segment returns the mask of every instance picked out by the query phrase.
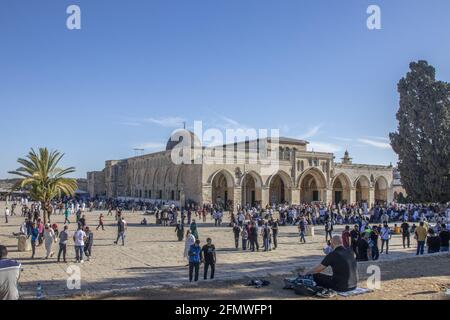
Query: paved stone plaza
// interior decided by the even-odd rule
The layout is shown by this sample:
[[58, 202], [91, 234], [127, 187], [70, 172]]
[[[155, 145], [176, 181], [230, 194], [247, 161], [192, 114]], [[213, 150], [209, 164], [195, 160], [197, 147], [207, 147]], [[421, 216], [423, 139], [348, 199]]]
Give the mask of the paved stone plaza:
[[[116, 228], [114, 216], [105, 216], [105, 231], [95, 231], [100, 212], [86, 213], [88, 225], [94, 229], [94, 238], [93, 257], [91, 261], [76, 265], [81, 267], [81, 290], [68, 290], [67, 285], [68, 273], [66, 273], [68, 267], [74, 264], [75, 251], [70, 237], [68, 248], [68, 263], [57, 263], [55, 257], [45, 260], [45, 248], [37, 247], [36, 258], [31, 260], [31, 252], [17, 252], [17, 240], [11, 233], [19, 231], [19, 226], [24, 218], [20, 216], [10, 217], [9, 224], [5, 224], [4, 215], [5, 203], [0, 203], [1, 218], [0, 223], [0, 244], [6, 245], [10, 251], [9, 258], [21, 261], [23, 269], [19, 283], [22, 297], [26, 299], [34, 298], [38, 281], [42, 284], [46, 296], [50, 298], [59, 298], [63, 296], [78, 294], [91, 294], [114, 290], [130, 290], [138, 288], [167, 286], [171, 287], [188, 286], [186, 262], [183, 257], [184, 242], [177, 242], [175, 228], [155, 226], [154, 216], [146, 216], [151, 225], [141, 227], [140, 222], [143, 218], [142, 213], [125, 212], [124, 216], [128, 224], [126, 247], [112, 244], [116, 236]], [[269, 252], [246, 252], [234, 249], [233, 231], [227, 227], [229, 219], [225, 217], [223, 227], [216, 228], [209, 216], [206, 224], [198, 221], [200, 239], [203, 245], [207, 237], [211, 237], [217, 249], [218, 264], [216, 270], [216, 281], [241, 279], [271, 275], [289, 274], [301, 266], [309, 266], [319, 262], [323, 259], [324, 235], [323, 226], [316, 227], [316, 237], [307, 237], [308, 244], [299, 244], [297, 227], [281, 227], [279, 234], [279, 249]], [[382, 255], [380, 259], [397, 259], [410, 256], [413, 250], [403, 250], [401, 243], [401, 236], [395, 235], [391, 243], [389, 256]], [[51, 223], [57, 223], [61, 231], [64, 215], [54, 215]], [[69, 229], [73, 235], [77, 224], [73, 222]], [[341, 233], [342, 227], [337, 226], [335, 231]], [[58, 247], [55, 243], [54, 250], [56, 256]], [[73, 215], [70, 220], [76, 221]], [[20, 213], [20, 207], [16, 211]]]

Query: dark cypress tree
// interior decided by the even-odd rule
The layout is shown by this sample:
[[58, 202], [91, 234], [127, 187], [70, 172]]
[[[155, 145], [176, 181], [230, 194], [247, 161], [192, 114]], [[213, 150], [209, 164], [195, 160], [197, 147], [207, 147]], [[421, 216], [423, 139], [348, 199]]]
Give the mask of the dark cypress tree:
[[410, 63], [410, 70], [405, 77], [401, 79], [398, 85], [398, 91], [400, 95], [400, 105], [396, 117], [398, 121], [398, 132], [390, 134], [391, 145], [399, 158], [398, 167], [400, 171], [402, 182], [410, 198], [418, 202], [450, 202], [450, 84], [440, 81], [436, 81], [434, 68], [425, 61], [419, 61]]

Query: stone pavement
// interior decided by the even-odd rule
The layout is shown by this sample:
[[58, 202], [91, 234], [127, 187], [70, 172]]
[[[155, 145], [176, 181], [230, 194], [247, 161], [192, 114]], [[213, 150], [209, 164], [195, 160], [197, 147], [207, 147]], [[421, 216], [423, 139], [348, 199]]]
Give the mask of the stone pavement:
[[[26, 299], [34, 299], [38, 282], [42, 284], [46, 297], [54, 299], [75, 294], [89, 294], [142, 288], [167, 286], [171, 287], [188, 286], [186, 261], [183, 257], [184, 242], [177, 241], [174, 227], [162, 227], [154, 225], [154, 217], [146, 216], [151, 225], [141, 227], [140, 222], [143, 218], [143, 214], [126, 212], [124, 216], [128, 224], [128, 228], [125, 246], [112, 244], [116, 237], [116, 226], [114, 216], [105, 216], [105, 231], [95, 230], [100, 212], [86, 213], [88, 225], [94, 230], [94, 246], [91, 261], [75, 265], [75, 253], [71, 236], [68, 247], [68, 263], [57, 263], [55, 257], [45, 260], [45, 249], [41, 247], [37, 248], [36, 259], [30, 260], [31, 252], [17, 252], [17, 240], [11, 233], [17, 232], [23, 219], [20, 215], [20, 208], [16, 209], [20, 216], [10, 217], [9, 224], [5, 224], [4, 217], [5, 202], [0, 204], [0, 244], [8, 246], [9, 258], [21, 261], [23, 270], [19, 281], [21, 296]], [[207, 236], [212, 238], [217, 250], [216, 281], [289, 274], [301, 266], [311, 266], [323, 260], [324, 234], [323, 226], [316, 227], [316, 237], [307, 237], [308, 244], [300, 244], [296, 227], [281, 227], [279, 232], [278, 249], [270, 252], [246, 252], [234, 249], [234, 240], [231, 228], [225, 227], [215, 227], [209, 216], [206, 223], [199, 222], [199, 236], [203, 246]], [[401, 236], [394, 236], [390, 246], [391, 254], [381, 256], [382, 260], [399, 258], [411, 256], [412, 250], [404, 250], [401, 245]], [[66, 281], [70, 276], [66, 269], [73, 265], [81, 267], [81, 290], [68, 290]], [[62, 230], [64, 215], [54, 215], [52, 220]], [[68, 229], [72, 235], [77, 225], [73, 222]], [[340, 234], [342, 227], [337, 226], [336, 231]], [[56, 256], [58, 247], [55, 243], [54, 250]], [[70, 220], [76, 221], [73, 215]]]

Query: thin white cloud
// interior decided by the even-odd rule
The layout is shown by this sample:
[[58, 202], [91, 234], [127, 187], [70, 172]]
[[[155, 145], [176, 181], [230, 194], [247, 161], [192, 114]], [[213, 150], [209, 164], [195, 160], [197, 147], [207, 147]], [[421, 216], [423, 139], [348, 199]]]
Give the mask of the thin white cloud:
[[386, 137], [376, 136], [366, 136], [365, 138], [377, 140], [380, 140], [389, 142], [390, 140], [390, 139]]
[[233, 127], [239, 127], [241, 126], [239, 122], [233, 119], [223, 116], [222, 117], [223, 122], [224, 120], [225, 125], [227, 125]]
[[133, 148], [140, 149], [148, 149], [152, 150], [161, 149], [165, 147], [165, 145], [161, 143], [155, 142], [144, 142], [146, 143], [139, 144], [133, 147]]
[[143, 125], [142, 124], [138, 122], [123, 122], [122, 125], [127, 126], [135, 127], [139, 127]]
[[358, 139], [359, 142], [364, 144], [372, 146], [377, 148], [384, 149], [391, 149], [391, 145], [389, 143], [377, 141], [369, 139]]
[[315, 136], [319, 133], [322, 126], [323, 125], [319, 124], [311, 128], [306, 132], [302, 135], [298, 137], [301, 139], [307, 139], [311, 138]]
[[184, 123], [186, 120], [180, 117], [166, 117], [162, 118], [147, 118], [143, 119], [144, 122], [149, 123], [155, 124], [163, 127], [176, 128], [182, 128]]
[[310, 144], [308, 146], [308, 150], [310, 151], [321, 152], [334, 153], [342, 150], [341, 146], [334, 144], [326, 142], [320, 142], [316, 141], [314, 142], [310, 142]]
[[350, 142], [354, 140], [350, 138], [349, 138], [334, 136], [336, 137], [329, 137], [332, 139], [345, 142]]
[[212, 127], [214, 127], [223, 130], [231, 129], [238, 130], [236, 129], [241, 129], [245, 130], [249, 127], [242, 123], [237, 120], [221, 115], [217, 115], [218, 119], [216, 117], [212, 122]]

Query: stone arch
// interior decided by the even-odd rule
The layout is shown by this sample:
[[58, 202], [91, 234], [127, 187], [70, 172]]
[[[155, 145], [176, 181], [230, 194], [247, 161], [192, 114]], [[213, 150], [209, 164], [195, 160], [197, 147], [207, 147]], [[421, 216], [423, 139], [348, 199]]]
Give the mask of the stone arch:
[[181, 205], [184, 205], [186, 199], [185, 198], [185, 191], [186, 173], [184, 169], [184, 166], [180, 165], [176, 173], [176, 183], [175, 181], [176, 187], [176, 201], [180, 201]]
[[226, 169], [222, 169], [217, 171], [210, 176], [207, 182], [211, 184], [211, 199], [213, 204], [216, 204], [225, 208], [232, 207], [233, 206], [235, 182], [232, 174]]
[[388, 181], [384, 176], [378, 176], [375, 180], [374, 186], [375, 198], [375, 203], [384, 203], [388, 201], [388, 190], [389, 186]]
[[324, 175], [319, 169], [315, 168], [310, 168], [303, 173], [299, 178], [297, 184], [300, 190], [300, 201], [304, 203], [319, 202], [324, 202], [328, 201], [326, 192], [327, 188], [327, 181]]
[[360, 175], [354, 182], [354, 186], [356, 190], [356, 202], [360, 203], [363, 202], [367, 202], [367, 204], [370, 200], [370, 192], [369, 192], [371, 185], [370, 181], [368, 177], [364, 175]]
[[281, 203], [290, 202], [291, 200], [292, 179], [285, 171], [279, 170], [278, 172], [272, 175], [267, 179], [266, 186], [269, 190], [269, 203], [274, 204], [272, 203], [277, 203], [277, 204]]
[[263, 182], [261, 176], [257, 172], [253, 171], [246, 172], [240, 179], [239, 184], [241, 188], [241, 201], [243, 206], [248, 205], [254, 206], [261, 203], [262, 197], [262, 188]]
[[185, 171], [183, 166], [180, 166], [180, 167], [177, 174], [177, 181], [176, 183], [178, 188], [184, 187], [185, 181]]
[[160, 199], [164, 199], [164, 180], [166, 172], [166, 168], [158, 168], [155, 173], [153, 180], [153, 189], [154, 197], [152, 198]]
[[214, 179], [218, 174], [222, 174], [226, 177], [227, 181], [227, 183], [231, 185], [233, 188], [235, 185], [235, 180], [232, 173], [229, 170], [225, 169], [221, 169], [216, 171], [208, 178], [207, 183], [211, 185]]
[[176, 200], [175, 193], [176, 195], [175, 188], [176, 188], [175, 183], [177, 173], [176, 171], [176, 167], [172, 166], [167, 169], [164, 179], [164, 182], [163, 187], [165, 191], [167, 199], [172, 200]]
[[344, 173], [339, 173], [334, 177], [331, 183], [332, 193], [332, 202], [335, 204], [340, 204], [338, 203], [346, 204], [350, 203], [350, 196], [352, 184], [350, 178]]
[[279, 170], [279, 171], [271, 175], [267, 180], [265, 184], [266, 187], [268, 188], [272, 182], [272, 181], [276, 176], [280, 176], [280, 177], [288, 188], [292, 188], [293, 185], [291, 177], [289, 174], [282, 170]]
[[244, 180], [246, 176], [251, 176], [255, 181], [255, 183], [256, 187], [261, 188], [262, 188], [263, 184], [263, 181], [261, 176], [255, 171], [251, 170], [243, 174], [241, 178], [239, 180], [238, 185], [242, 187], [243, 185]]

